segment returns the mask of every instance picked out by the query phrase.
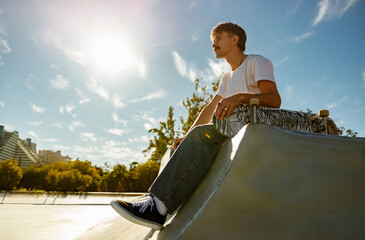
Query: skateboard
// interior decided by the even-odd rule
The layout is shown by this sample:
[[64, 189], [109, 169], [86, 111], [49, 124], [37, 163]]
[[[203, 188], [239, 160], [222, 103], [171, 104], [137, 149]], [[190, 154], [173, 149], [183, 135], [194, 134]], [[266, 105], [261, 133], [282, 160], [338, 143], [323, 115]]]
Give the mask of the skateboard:
[[217, 119], [215, 115], [213, 115], [213, 126], [222, 134], [228, 137], [232, 137], [245, 125], [249, 123], [265, 123], [293, 131], [337, 135], [339, 134], [337, 127], [333, 120], [329, 118], [329, 110], [320, 110], [318, 115], [299, 111], [294, 111], [283, 109], [265, 107], [259, 106], [259, 99], [255, 98], [251, 98], [249, 104], [242, 104], [236, 107], [231, 113], [229, 117], [222, 120]]

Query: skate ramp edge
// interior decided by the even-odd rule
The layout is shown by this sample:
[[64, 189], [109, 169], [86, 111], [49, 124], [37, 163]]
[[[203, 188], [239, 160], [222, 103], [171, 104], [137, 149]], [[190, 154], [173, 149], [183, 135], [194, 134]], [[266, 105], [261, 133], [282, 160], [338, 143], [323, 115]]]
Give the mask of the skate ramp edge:
[[129, 222], [121, 217], [114, 218], [104, 222], [86, 232], [77, 239], [212, 239], [359, 239], [365, 239], [363, 228], [365, 220], [365, 189], [362, 185], [365, 181], [365, 138], [354, 138], [314, 134], [296, 133], [265, 124], [248, 124], [237, 135], [222, 145], [216, 158], [206, 176], [190, 197], [170, 220], [161, 231], [154, 232], [144, 227]]
[[336, 239], [365, 239], [365, 232], [363, 228], [365, 221], [365, 189], [363, 185], [365, 181], [365, 139], [303, 133], [296, 133], [265, 124], [255, 124], [245, 126], [236, 136], [222, 145], [218, 155], [204, 179], [184, 205], [180, 209], [176, 215], [161, 231], [154, 234], [152, 239]]

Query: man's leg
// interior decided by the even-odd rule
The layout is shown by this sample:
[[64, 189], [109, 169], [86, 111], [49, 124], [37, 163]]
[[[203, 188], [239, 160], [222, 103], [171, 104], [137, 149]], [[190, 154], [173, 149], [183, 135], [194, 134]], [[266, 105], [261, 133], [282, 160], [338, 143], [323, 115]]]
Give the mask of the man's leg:
[[227, 138], [216, 131], [213, 126], [209, 124], [195, 127], [183, 141], [173, 155], [164, 169], [151, 186], [149, 190], [150, 193], [159, 199], [166, 205], [168, 212], [172, 214], [190, 195], [205, 175], [218, 152], [220, 146]]
[[212, 125], [202, 125], [194, 128], [182, 142], [170, 159], [166, 166], [151, 186], [149, 191], [151, 195], [137, 199], [131, 203], [119, 200], [115, 200], [111, 202], [112, 207], [122, 216], [133, 222], [156, 229], [162, 228], [166, 218], [165, 214], [161, 214], [155, 204], [161, 204], [160, 201], [166, 206], [169, 213], [173, 213], [190, 195], [205, 175], [218, 152], [220, 144], [227, 138], [216, 131]]

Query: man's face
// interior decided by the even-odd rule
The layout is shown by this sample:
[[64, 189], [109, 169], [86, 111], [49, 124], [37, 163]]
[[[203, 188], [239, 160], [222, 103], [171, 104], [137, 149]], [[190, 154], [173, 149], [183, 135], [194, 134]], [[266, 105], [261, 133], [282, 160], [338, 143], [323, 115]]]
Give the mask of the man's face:
[[227, 54], [228, 53], [229, 53], [233, 46], [233, 42], [232, 39], [227, 32], [222, 32], [214, 35], [212, 39], [213, 45], [212, 43], [213, 50], [216, 56], [216, 58], [225, 58]]

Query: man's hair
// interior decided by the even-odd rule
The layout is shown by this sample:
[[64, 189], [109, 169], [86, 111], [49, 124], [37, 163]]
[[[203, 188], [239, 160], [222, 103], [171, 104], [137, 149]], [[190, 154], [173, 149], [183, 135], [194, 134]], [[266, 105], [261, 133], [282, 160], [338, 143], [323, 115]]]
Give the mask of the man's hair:
[[236, 24], [234, 23], [228, 22], [226, 23], [220, 23], [212, 29], [211, 36], [211, 40], [217, 34], [219, 34], [223, 32], [227, 32], [230, 36], [238, 35], [239, 39], [237, 46], [243, 51], [245, 51], [246, 45], [245, 47], [247, 38], [245, 31], [244, 32], [243, 28]]

